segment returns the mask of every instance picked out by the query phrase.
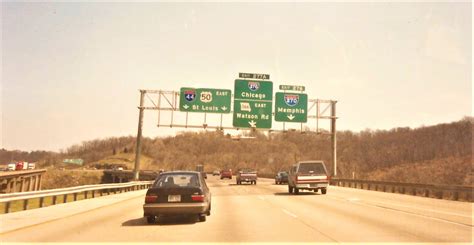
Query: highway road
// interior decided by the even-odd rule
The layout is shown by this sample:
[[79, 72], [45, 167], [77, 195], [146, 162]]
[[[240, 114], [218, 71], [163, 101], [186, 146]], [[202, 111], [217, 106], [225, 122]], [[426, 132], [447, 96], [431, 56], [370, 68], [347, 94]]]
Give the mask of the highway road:
[[[149, 225], [143, 217], [142, 205], [144, 201], [144, 195], [136, 195], [114, 204], [67, 217], [1, 234], [0, 241], [5, 242], [230, 242], [464, 242], [469, 243], [473, 241], [472, 203], [443, 200], [388, 193], [336, 187], [330, 187], [327, 196], [304, 191], [299, 195], [288, 194], [286, 185], [275, 185], [271, 179], [259, 179], [258, 185], [235, 185], [235, 180], [221, 180], [209, 175], [207, 181], [212, 191], [212, 215], [204, 222], [199, 222], [193, 217], [172, 217], [164, 219], [159, 224]], [[99, 198], [79, 202], [98, 202]]]

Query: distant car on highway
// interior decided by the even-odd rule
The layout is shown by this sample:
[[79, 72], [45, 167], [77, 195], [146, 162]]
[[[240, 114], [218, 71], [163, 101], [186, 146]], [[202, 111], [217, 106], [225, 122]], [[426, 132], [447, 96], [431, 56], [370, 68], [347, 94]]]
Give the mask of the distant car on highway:
[[236, 181], [237, 185], [239, 185], [243, 182], [254, 184], [256, 185], [257, 181], [257, 171], [252, 169], [247, 168], [239, 170], [236, 176]]
[[220, 179], [229, 178], [227, 179], [232, 179], [232, 170], [228, 169], [223, 169], [225, 170], [221, 170], [220, 175]]
[[288, 183], [288, 173], [285, 171], [281, 171], [277, 173], [275, 177], [275, 184], [279, 184]]
[[197, 215], [200, 221], [206, 221], [206, 216], [210, 216], [211, 206], [211, 194], [207, 185], [201, 173], [196, 171], [172, 171], [161, 173], [155, 181], [153, 185], [147, 191], [145, 199], [145, 204], [143, 205], [144, 213], [148, 223], [155, 223], [160, 216], [165, 215]]
[[307, 190], [316, 192], [320, 189], [322, 194], [326, 194], [329, 183], [329, 177], [327, 173], [326, 167], [322, 161], [303, 161], [293, 165], [289, 173], [288, 182], [288, 189], [289, 193], [298, 194], [300, 190]]
[[16, 163], [9, 163], [7, 166], [7, 171], [15, 171], [16, 169]]
[[220, 174], [221, 173], [217, 170], [213, 171], [212, 175], [215, 176], [219, 176]]

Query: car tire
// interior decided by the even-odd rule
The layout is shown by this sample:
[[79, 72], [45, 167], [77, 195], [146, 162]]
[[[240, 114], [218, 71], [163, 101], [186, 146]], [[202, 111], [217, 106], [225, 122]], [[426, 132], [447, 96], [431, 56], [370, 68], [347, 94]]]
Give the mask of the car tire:
[[321, 193], [324, 194], [328, 193], [327, 192], [327, 190], [328, 189], [325, 188], [321, 189]]
[[148, 224], [152, 224], [156, 223], [156, 216], [146, 216], [146, 219]]
[[293, 186], [292, 188], [289, 184], [288, 189], [288, 191], [291, 195], [293, 192]]
[[297, 195], [299, 194], [299, 189], [295, 187], [294, 190], [294, 194]]
[[206, 216], [210, 216], [211, 214], [211, 206], [209, 206], [209, 208], [206, 213]]
[[278, 185], [278, 183], [275, 179], [275, 184]]
[[316, 193], [318, 192], [318, 189], [316, 189], [312, 190]]
[[206, 215], [200, 214], [198, 216], [199, 221], [202, 222], [206, 221]]
[[257, 183], [257, 181], [254, 181], [254, 185], [258, 184]]

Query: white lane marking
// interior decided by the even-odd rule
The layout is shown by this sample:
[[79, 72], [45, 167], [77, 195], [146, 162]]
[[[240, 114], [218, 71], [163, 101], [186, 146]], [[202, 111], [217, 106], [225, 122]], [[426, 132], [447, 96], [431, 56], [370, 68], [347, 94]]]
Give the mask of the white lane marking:
[[285, 209], [282, 209], [283, 212], [290, 216], [294, 218], [296, 218], [298, 217], [294, 214], [290, 212]]
[[[435, 210], [433, 209], [421, 208], [413, 206], [402, 205], [398, 204], [381, 202], [366, 200], [365, 202], [368, 204], [376, 204], [390, 206], [395, 206], [425, 211], [434, 213], [450, 215], [457, 216], [465, 218], [471, 218], [472, 216], [455, 213], [442, 211]], [[350, 198], [348, 199], [344, 197], [335, 195], [328, 195], [328, 197], [338, 200], [344, 200], [352, 202], [359, 201], [361, 201], [361, 199], [355, 200], [358, 198]]]
[[358, 198], [348, 198], [350, 199], [346, 199], [351, 202], [356, 202], [362, 200]]
[[468, 218], [471, 218], [471, 216], [464, 215], [450, 212], [447, 212], [430, 209], [414, 207], [415, 206], [409, 206], [389, 203], [377, 202], [372, 202], [375, 203], [390, 206], [395, 206], [408, 208], [422, 210], [424, 211], [436, 213], [443, 214], [451, 215], [456, 216]]
[[354, 203], [363, 206], [379, 208], [380, 209], [388, 210], [396, 212], [400, 212], [406, 214], [424, 218], [434, 220], [452, 224], [465, 227], [469, 227], [472, 228], [473, 226], [468, 224], [460, 223], [443, 219], [441, 218], [433, 217], [421, 214], [413, 213], [413, 212], [396, 209], [388, 207], [381, 206], [362, 203], [358, 202], [360, 203]]

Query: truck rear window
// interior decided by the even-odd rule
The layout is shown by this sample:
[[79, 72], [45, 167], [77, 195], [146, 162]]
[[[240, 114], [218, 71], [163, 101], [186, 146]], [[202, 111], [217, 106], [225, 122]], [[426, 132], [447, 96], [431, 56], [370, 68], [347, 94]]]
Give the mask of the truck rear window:
[[301, 173], [310, 173], [310, 171], [313, 171], [314, 174], [326, 174], [326, 171], [322, 163], [302, 163], [299, 165], [298, 172]]

